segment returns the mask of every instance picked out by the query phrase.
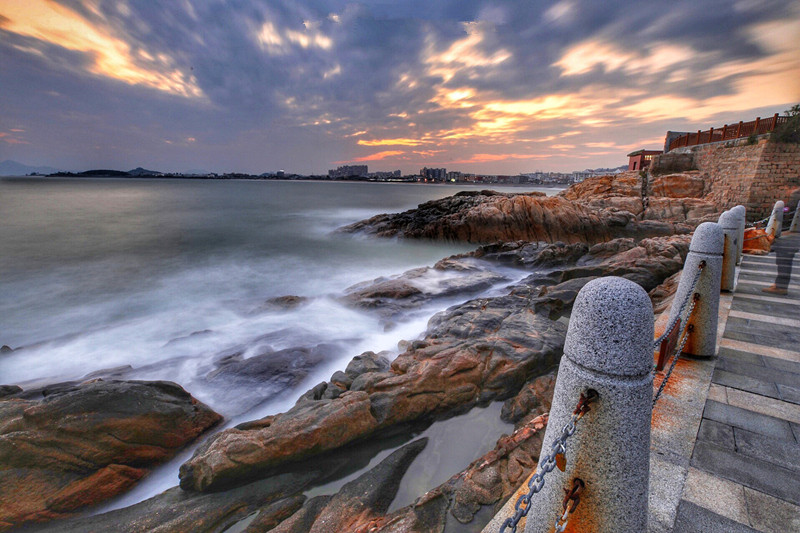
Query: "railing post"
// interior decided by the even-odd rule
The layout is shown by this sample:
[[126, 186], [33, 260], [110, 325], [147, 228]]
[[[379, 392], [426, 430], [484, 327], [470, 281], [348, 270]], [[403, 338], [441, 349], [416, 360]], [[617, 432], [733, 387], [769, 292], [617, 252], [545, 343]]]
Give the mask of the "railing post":
[[798, 232], [798, 225], [800, 221], [800, 216], [798, 216], [800, 213], [800, 200], [796, 206], [790, 227], [788, 232], [794, 233]]
[[760, 117], [757, 117], [755, 121], [753, 132], [752, 134], [754, 135], [758, 135], [758, 131], [760, 122]]
[[741, 264], [743, 253], [744, 232], [746, 224], [746, 211], [745, 207], [741, 205], [738, 205], [730, 210], [737, 216], [738, 228], [737, 254], [736, 265]]
[[549, 453], [551, 444], [569, 420], [582, 392], [592, 388], [600, 394], [567, 444], [565, 470], [555, 469], [549, 474], [541, 491], [532, 497], [525, 533], [547, 533], [553, 531], [555, 520], [563, 514], [564, 489], [571, 487], [575, 477], [584, 480], [585, 487], [575, 512], [569, 515], [568, 531], [607, 533], [625, 531], [646, 531], [648, 522], [649, 452], [652, 408], [653, 312], [647, 293], [636, 283], [617, 277], [606, 277], [591, 281], [582, 289], [575, 300], [555, 387], [553, 401], [541, 456]]
[[767, 235], [771, 235], [775, 238], [781, 237], [782, 229], [784, 202], [780, 200], [775, 203], [775, 204], [766, 227], [766, 231]]
[[728, 125], [726, 124], [723, 126], [722, 139], [724, 142], [727, 133]]
[[713, 141], [714, 128], [712, 126], [709, 131], [709, 138], [708, 142], [710, 143], [714, 142]]
[[772, 131], [776, 128], [779, 115], [778, 113], [775, 113], [772, 120], [772, 121], [769, 132], [770, 131]]
[[699, 145], [700, 144], [701, 136], [701, 130], [698, 130], [695, 145]]
[[736, 132], [736, 138], [739, 138], [740, 136], [741, 130], [743, 123], [742, 121], [739, 121]]
[[670, 312], [670, 322], [680, 311], [681, 304], [688, 295], [695, 275], [701, 262], [705, 264], [694, 291], [699, 297], [687, 327], [691, 333], [682, 353], [698, 356], [710, 357], [715, 355], [722, 266], [724, 241], [723, 230], [718, 223], [704, 222], [697, 227], [692, 238], [683, 270]]
[[722, 229], [724, 237], [723, 256], [720, 290], [728, 292], [733, 291], [735, 283], [735, 268], [738, 255], [739, 231], [739, 222], [737, 214], [730, 210], [724, 212], [719, 218], [718, 223]]

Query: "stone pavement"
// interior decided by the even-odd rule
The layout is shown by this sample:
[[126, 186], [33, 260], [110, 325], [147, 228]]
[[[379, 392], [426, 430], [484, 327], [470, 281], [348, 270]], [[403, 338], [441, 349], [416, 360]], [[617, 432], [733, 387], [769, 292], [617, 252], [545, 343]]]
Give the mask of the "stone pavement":
[[[800, 531], [800, 257], [795, 261], [788, 296], [782, 296], [761, 292], [776, 279], [776, 257], [774, 253], [765, 256], [744, 256], [723, 335], [719, 342], [719, 350], [674, 525], [674, 532], [751, 532]], [[800, 234], [785, 234], [781, 239], [800, 239]]]

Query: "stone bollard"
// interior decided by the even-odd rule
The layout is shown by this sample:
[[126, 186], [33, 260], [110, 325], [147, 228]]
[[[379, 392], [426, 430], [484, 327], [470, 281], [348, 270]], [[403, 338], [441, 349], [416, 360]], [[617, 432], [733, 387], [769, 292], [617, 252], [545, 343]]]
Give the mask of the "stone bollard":
[[745, 207], [741, 205], [738, 205], [730, 210], [736, 215], [739, 226], [738, 233], [736, 265], [740, 265], [742, 260], [743, 252], [744, 232], [746, 225], [746, 211]]
[[780, 200], [775, 203], [775, 204], [770, 217], [766, 228], [766, 232], [768, 235], [772, 235], [776, 238], [781, 237], [783, 217], [784, 202]]
[[738, 252], [739, 234], [739, 221], [736, 213], [731, 210], [723, 213], [719, 218], [719, 224], [723, 231], [724, 237], [723, 258], [721, 276], [721, 290], [729, 292], [734, 291], [735, 279], [735, 265]]
[[581, 393], [591, 389], [599, 393], [598, 399], [590, 405], [591, 409], [577, 424], [577, 431], [567, 440], [565, 471], [555, 469], [545, 476], [545, 483], [541, 491], [532, 497], [525, 532], [530, 533], [553, 532], [555, 520], [563, 514], [564, 489], [572, 488], [575, 477], [586, 483], [575, 512], [569, 515], [568, 531], [605, 533], [625, 531], [646, 531], [648, 522], [649, 450], [652, 408], [653, 328], [654, 321], [652, 305], [645, 291], [635, 283], [619, 277], [606, 277], [591, 281], [581, 290], [575, 301], [558, 372], [551, 410], [541, 456], [546, 456], [576, 407]]
[[692, 282], [701, 262], [705, 260], [705, 266], [698, 280], [694, 293], [699, 294], [689, 325], [693, 330], [684, 348], [682, 353], [698, 356], [710, 357], [715, 355], [721, 278], [723, 258], [724, 236], [721, 225], [705, 221], [697, 227], [692, 238], [684, 267], [672, 305], [669, 318], [671, 323], [674, 316], [680, 312], [680, 307], [690, 291]]
[[788, 232], [794, 233], [798, 232], [798, 225], [800, 222], [800, 203], [799, 201], [795, 208], [794, 215]]

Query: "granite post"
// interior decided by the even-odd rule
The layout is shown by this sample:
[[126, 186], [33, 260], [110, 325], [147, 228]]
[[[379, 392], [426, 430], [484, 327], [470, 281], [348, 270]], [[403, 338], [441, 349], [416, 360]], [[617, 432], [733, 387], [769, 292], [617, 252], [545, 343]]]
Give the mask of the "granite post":
[[724, 237], [723, 258], [721, 276], [721, 285], [720, 290], [730, 292], [734, 290], [735, 280], [735, 267], [738, 251], [738, 241], [739, 222], [737, 214], [730, 210], [724, 212], [719, 218], [718, 223], [722, 229]]
[[652, 408], [652, 383], [654, 318], [651, 303], [645, 291], [635, 283], [619, 277], [606, 277], [591, 281], [579, 292], [574, 305], [556, 382], [549, 422], [544, 438], [542, 457], [550, 452], [552, 443], [561, 433], [576, 407], [582, 392], [593, 389], [600, 395], [577, 425], [577, 431], [567, 440], [565, 471], [557, 469], [546, 475], [543, 489], [532, 497], [525, 532], [530, 533], [547, 533], [553, 531], [555, 521], [563, 512], [564, 489], [572, 487], [575, 477], [586, 483], [577, 508], [570, 516], [566, 531], [606, 533], [624, 531], [646, 531], [648, 522], [649, 449]]
[[724, 236], [722, 227], [718, 223], [704, 222], [697, 227], [692, 238], [687, 256], [669, 316], [670, 322], [679, 311], [682, 303], [689, 294], [692, 282], [701, 262], [706, 262], [693, 293], [700, 295], [687, 327], [693, 330], [683, 349], [683, 353], [697, 356], [710, 357], [715, 355], [718, 320], [718, 312], [723, 258]]
[[746, 225], [746, 209], [743, 205], [738, 205], [731, 209], [736, 215], [739, 224], [738, 235], [736, 265], [740, 265], [742, 260], [743, 252], [744, 232]]
[[766, 228], [766, 232], [768, 235], [772, 235], [776, 238], [781, 237], [783, 217], [784, 201], [778, 200], [774, 206]]

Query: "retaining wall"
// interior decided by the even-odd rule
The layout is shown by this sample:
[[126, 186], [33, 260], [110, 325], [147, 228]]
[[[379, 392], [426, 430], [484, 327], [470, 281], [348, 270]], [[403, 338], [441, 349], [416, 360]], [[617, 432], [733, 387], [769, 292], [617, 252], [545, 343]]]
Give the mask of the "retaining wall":
[[652, 173], [697, 169], [710, 184], [706, 198], [715, 203], [722, 209], [729, 209], [739, 204], [744, 205], [747, 209], [748, 220], [758, 220], [769, 215], [776, 199], [788, 200], [790, 209], [794, 208], [789, 194], [800, 187], [800, 144], [770, 143], [763, 138], [755, 144], [748, 144], [746, 140], [732, 141], [679, 148], [655, 157], [651, 169]]

